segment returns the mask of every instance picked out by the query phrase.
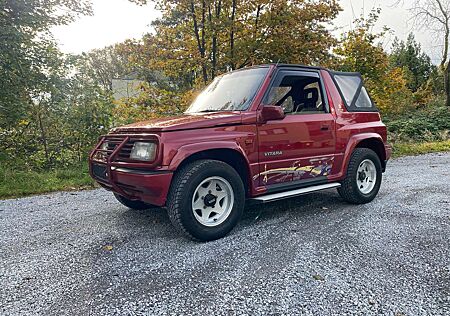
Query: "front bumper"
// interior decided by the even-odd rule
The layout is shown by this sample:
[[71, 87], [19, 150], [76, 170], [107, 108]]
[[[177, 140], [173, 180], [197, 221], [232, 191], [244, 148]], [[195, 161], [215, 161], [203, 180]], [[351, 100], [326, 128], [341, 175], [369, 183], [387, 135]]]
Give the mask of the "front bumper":
[[[161, 155], [162, 151], [158, 149], [156, 159], [152, 162], [138, 162], [134, 161], [129, 158], [130, 146], [130, 142], [143, 140], [144, 141], [153, 140], [160, 144], [158, 135], [148, 134], [123, 134], [119, 135], [108, 135], [102, 136], [99, 142], [89, 156], [89, 169], [91, 177], [95, 180], [103, 187], [131, 200], [137, 200], [158, 206], [163, 206], [165, 205], [168, 192], [173, 175], [172, 171], [166, 170], [158, 166], [161, 160]], [[108, 149], [102, 149], [101, 146], [105, 141], [108, 142]], [[113, 145], [109, 149], [109, 144]]]
[[171, 171], [151, 171], [123, 168], [119, 168], [99, 163], [95, 161], [91, 161], [90, 166], [91, 176], [104, 188], [123, 196], [128, 199], [133, 200], [138, 200], [158, 206], [164, 206], [166, 202], [168, 192], [173, 175]]

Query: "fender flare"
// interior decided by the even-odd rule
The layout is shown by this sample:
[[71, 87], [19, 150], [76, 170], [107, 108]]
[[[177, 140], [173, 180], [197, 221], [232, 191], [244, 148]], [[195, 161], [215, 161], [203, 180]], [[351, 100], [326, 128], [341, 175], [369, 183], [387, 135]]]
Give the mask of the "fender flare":
[[169, 166], [170, 170], [176, 171], [183, 162], [190, 157], [196, 154], [210, 150], [233, 150], [238, 154], [245, 160], [246, 164], [245, 168], [246, 168], [248, 176], [247, 182], [250, 187], [251, 185], [251, 174], [250, 163], [247, 156], [241, 146], [237, 142], [231, 141], [209, 141], [207, 142], [194, 143], [181, 146], [171, 160]]
[[347, 171], [348, 164], [351, 156], [354, 150], [358, 145], [362, 141], [370, 139], [374, 139], [378, 141], [382, 144], [384, 149], [384, 143], [382, 138], [379, 134], [371, 132], [369, 133], [362, 133], [351, 136], [347, 144], [343, 157], [341, 170], [338, 174], [339, 178], [345, 175]]

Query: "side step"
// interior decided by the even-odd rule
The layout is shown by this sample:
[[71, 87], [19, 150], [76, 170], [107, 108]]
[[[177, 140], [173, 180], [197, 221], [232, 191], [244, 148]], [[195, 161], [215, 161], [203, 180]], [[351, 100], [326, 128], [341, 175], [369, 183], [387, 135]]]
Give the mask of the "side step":
[[338, 188], [342, 185], [339, 183], [328, 183], [326, 184], [318, 185], [287, 191], [276, 193], [259, 196], [254, 198], [248, 199], [248, 201], [252, 204], [266, 203], [282, 199], [289, 198], [302, 195], [313, 192], [334, 188]]

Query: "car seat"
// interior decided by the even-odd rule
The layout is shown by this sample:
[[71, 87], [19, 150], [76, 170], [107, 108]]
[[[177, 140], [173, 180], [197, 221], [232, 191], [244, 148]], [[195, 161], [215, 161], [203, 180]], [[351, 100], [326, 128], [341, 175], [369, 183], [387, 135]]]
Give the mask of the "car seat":
[[319, 96], [317, 88], [308, 88], [303, 91], [302, 101], [303, 105], [303, 106], [300, 110], [301, 112], [305, 112], [318, 111], [317, 107], [317, 103], [319, 98]]

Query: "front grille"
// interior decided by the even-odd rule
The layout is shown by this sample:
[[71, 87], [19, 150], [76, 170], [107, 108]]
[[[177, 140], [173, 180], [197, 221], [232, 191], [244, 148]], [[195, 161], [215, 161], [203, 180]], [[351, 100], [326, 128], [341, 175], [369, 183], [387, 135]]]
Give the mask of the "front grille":
[[[108, 143], [106, 151], [101, 150], [97, 150], [93, 158], [98, 161], [106, 162], [110, 156], [119, 145], [124, 141], [125, 137], [118, 136], [116, 137], [109, 137], [103, 141]], [[130, 161], [130, 155], [134, 142], [130, 140], [125, 144], [123, 145], [119, 153], [117, 154], [116, 159], [118, 161]]]
[[[91, 160], [103, 163], [107, 163], [111, 158], [111, 156], [120, 145], [120, 152], [115, 153], [113, 159], [110, 161], [113, 162], [136, 163], [136, 160], [130, 159], [130, 155], [133, 147], [135, 143], [140, 141], [145, 142], [153, 142], [158, 144], [158, 136], [149, 134], [111, 134], [101, 137], [101, 143], [99, 143], [93, 153], [91, 153]], [[107, 145], [108, 143], [107, 148], [102, 148], [106, 141]]]
[[121, 149], [118, 155], [119, 160], [125, 160], [125, 161], [129, 160], [131, 151], [133, 147], [134, 143], [134, 141], [128, 141]]

